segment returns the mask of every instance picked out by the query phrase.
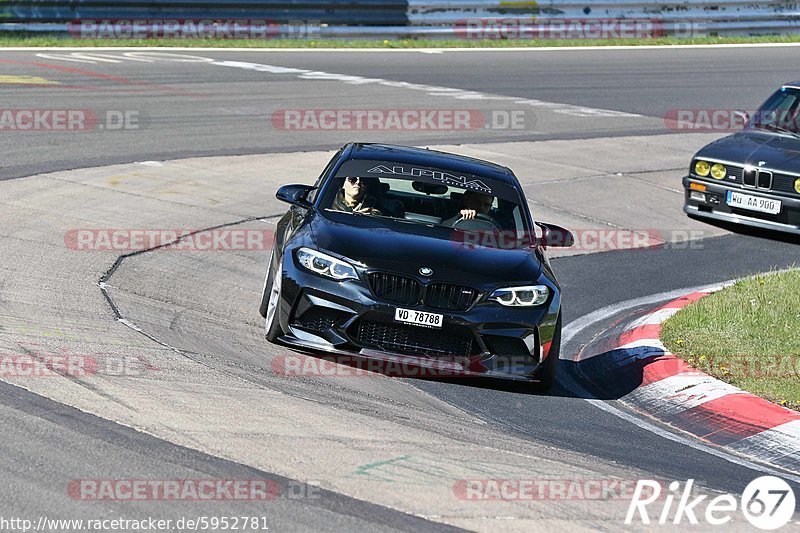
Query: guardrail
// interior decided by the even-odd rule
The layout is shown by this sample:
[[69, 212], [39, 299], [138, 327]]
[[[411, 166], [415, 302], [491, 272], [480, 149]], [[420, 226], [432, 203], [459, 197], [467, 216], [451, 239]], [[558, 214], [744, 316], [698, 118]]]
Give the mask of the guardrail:
[[263, 19], [273, 21], [278, 24], [297, 20], [312, 21], [332, 25], [378, 25], [407, 26], [407, 10], [408, 4], [406, 0], [170, 0], [5, 0], [0, 3], [0, 22], [41, 23], [63, 23], [76, 20], [135, 20], [170, 19]]
[[697, 20], [736, 20], [756, 18], [797, 18], [800, 14], [799, 3], [780, 0], [765, 1], [751, 0], [689, 0], [660, 2], [656, 0], [586, 0], [582, 2], [573, 0], [522, 1], [508, 0], [409, 0], [409, 21], [413, 24], [453, 24], [466, 18], [511, 19], [529, 19], [534, 16], [537, 20], [556, 18], [595, 18], [616, 19], [635, 18]]
[[561, 22], [568, 24], [575, 21], [586, 22], [594, 20], [645, 20], [662, 24], [662, 29], [669, 35], [674, 28], [683, 29], [689, 23], [703, 28], [707, 34], [762, 34], [796, 32], [800, 27], [800, 4], [792, 1], [780, 0], [690, 0], [661, 2], [657, 0], [551, 0], [537, 2], [521, 0], [409, 0], [408, 20], [412, 26], [450, 26], [457, 27], [481, 21], [487, 26], [493, 24], [519, 25], [528, 24], [533, 26]]
[[[0, 31], [49, 32], [69, 32], [69, 22], [81, 20], [265, 20], [279, 27], [300, 22], [317, 24], [314, 38], [490, 38], [499, 39], [530, 38], [591, 38], [591, 23], [617, 21], [621, 23], [650, 22], [653, 36], [752, 35], [800, 33], [800, 3], [786, 0], [670, 0], [663, 2], [651, 0], [547, 0], [542, 2], [519, 0], [220, 0], [11, 0], [0, 0]], [[581, 25], [581, 31], [570, 33], [570, 25]], [[278, 34], [292, 35], [291, 31]]]

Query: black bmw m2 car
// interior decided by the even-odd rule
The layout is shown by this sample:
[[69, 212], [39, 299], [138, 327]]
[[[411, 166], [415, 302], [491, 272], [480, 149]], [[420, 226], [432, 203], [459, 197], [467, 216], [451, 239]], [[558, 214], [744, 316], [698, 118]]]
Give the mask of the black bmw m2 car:
[[685, 193], [684, 211], [691, 217], [728, 222], [763, 229], [800, 234], [800, 81], [781, 86], [752, 116], [743, 115], [747, 121], [743, 130], [713, 142], [699, 150], [692, 159], [688, 175], [683, 178]]
[[529, 381], [533, 389], [547, 390], [553, 381], [559, 356], [561, 326], [560, 289], [545, 253], [546, 246], [570, 246], [574, 238], [569, 231], [551, 224], [533, 222], [521, 186], [510, 169], [477, 159], [424, 149], [376, 144], [347, 144], [332, 159], [314, 185], [285, 185], [278, 190], [277, 198], [292, 205], [277, 224], [274, 247], [269, 260], [260, 311], [265, 320], [267, 340], [315, 352], [450, 369], [455, 376], [474, 376]]

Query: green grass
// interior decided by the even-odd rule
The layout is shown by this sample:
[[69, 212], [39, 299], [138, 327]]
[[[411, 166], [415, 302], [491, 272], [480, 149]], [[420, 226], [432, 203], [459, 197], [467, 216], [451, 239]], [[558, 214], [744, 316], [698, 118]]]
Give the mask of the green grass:
[[706, 297], [684, 308], [664, 323], [661, 332], [662, 341], [671, 352], [683, 358], [695, 367], [736, 386], [790, 408], [800, 411], [800, 269], [783, 273], [763, 275], [740, 281], [730, 287]]
[[569, 40], [546, 39], [538, 40], [503, 40], [499, 39], [477, 40], [398, 39], [320, 40], [296, 39], [237, 40], [233, 39], [78, 39], [55, 35], [48, 36], [0, 32], [0, 47], [168, 47], [271, 48], [382, 48], [390, 49], [401, 48], [504, 48], [527, 47], [579, 46], [664, 45], [764, 43], [791, 43], [800, 42], [800, 35], [748, 37], [649, 38], [631, 39]]

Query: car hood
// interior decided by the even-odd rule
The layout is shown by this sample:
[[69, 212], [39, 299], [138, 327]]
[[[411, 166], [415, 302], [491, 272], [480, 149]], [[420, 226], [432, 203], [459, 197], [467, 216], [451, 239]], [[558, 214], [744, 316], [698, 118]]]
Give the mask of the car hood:
[[368, 269], [385, 270], [420, 277], [419, 268], [426, 267], [433, 269], [430, 279], [437, 281], [456, 281], [467, 284], [486, 285], [536, 282], [542, 267], [533, 249], [503, 249], [473, 246], [456, 241], [453, 231], [445, 228], [431, 228], [424, 225], [399, 222], [383, 218], [326, 212], [324, 216], [316, 212], [311, 221], [311, 228], [315, 245], [321, 250], [326, 250], [348, 258]]
[[800, 172], [800, 139], [753, 130], [745, 130], [743, 131], [720, 139], [706, 146], [697, 153], [696, 157], [742, 164], [782, 170], [789, 172]]

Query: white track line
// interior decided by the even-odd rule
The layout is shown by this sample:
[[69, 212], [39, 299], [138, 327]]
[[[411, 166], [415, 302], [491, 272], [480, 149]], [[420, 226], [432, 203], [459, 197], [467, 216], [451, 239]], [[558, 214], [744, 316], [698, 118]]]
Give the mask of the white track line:
[[499, 101], [509, 104], [543, 109], [554, 113], [582, 117], [631, 118], [643, 118], [642, 115], [618, 111], [526, 98], [482, 92], [450, 87], [423, 84], [314, 70], [243, 61], [217, 60], [208, 57], [183, 54], [172, 54], [168, 52], [127, 52], [118, 56], [85, 52], [65, 54], [47, 53], [37, 53], [36, 56], [48, 59], [84, 63], [118, 63], [128, 60], [153, 62], [158, 61], [174, 61], [235, 68], [276, 75], [293, 75], [303, 80], [334, 81], [358, 86], [367, 85], [377, 85], [400, 89], [425, 92], [428, 96], [445, 97], [462, 101], [494, 102]]
[[642, 115], [618, 111], [524, 98], [488, 93], [457, 88], [423, 84], [379, 78], [375, 78], [304, 69], [259, 63], [254, 63], [239, 61], [213, 60], [203, 65], [211, 65], [235, 68], [271, 74], [292, 74], [303, 80], [335, 81], [357, 86], [370, 85], [379, 85], [393, 88], [424, 92], [430, 96], [438, 96], [467, 101], [501, 101], [505, 103], [544, 109], [556, 113], [582, 117], [610, 117], [641, 118]]

